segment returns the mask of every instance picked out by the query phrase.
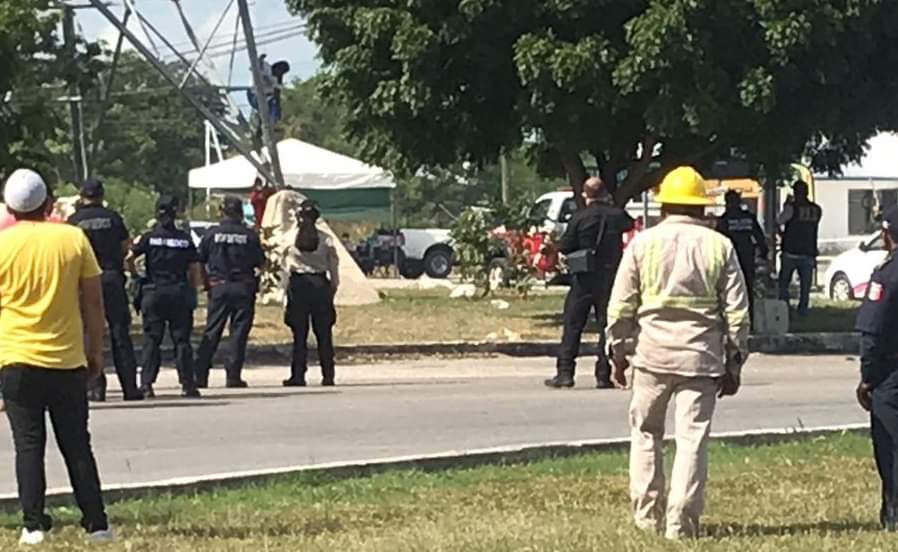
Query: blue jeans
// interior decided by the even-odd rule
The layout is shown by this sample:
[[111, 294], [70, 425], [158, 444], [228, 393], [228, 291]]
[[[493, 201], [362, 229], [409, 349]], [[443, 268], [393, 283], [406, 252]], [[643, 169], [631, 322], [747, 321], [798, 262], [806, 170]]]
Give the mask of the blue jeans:
[[779, 276], [779, 299], [785, 301], [790, 305], [789, 287], [792, 281], [793, 275], [796, 270], [798, 271], [800, 288], [798, 312], [803, 315], [808, 313], [810, 291], [815, 263], [815, 258], [810, 256], [793, 255], [784, 253], [781, 257], [781, 266]]

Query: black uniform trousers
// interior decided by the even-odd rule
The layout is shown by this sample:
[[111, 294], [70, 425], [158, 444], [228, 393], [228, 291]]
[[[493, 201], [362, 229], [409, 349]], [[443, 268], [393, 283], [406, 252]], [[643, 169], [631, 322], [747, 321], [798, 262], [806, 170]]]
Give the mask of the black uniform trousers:
[[754, 257], [747, 257], [745, 258], [739, 257], [740, 266], [746, 283], [748, 296], [750, 321], [752, 328], [754, 327], [754, 304], [755, 300], [754, 293], [754, 285], [756, 273], [756, 265]]
[[563, 316], [563, 335], [557, 358], [557, 367], [560, 374], [567, 373], [573, 375], [579, 353], [582, 335], [591, 312], [594, 312], [597, 324], [599, 352], [595, 368], [596, 378], [607, 379], [611, 373], [606, 351], [605, 329], [607, 324], [607, 308], [614, 279], [615, 271], [610, 268], [596, 273], [582, 273], [572, 275], [571, 286], [565, 300]]
[[[101, 277], [105, 316], [109, 330], [113, 361], [121, 388], [126, 397], [136, 396], [138, 392], [137, 385], [137, 362], [133, 344], [130, 333], [131, 317], [129, 303], [125, 287], [125, 275], [119, 271], [104, 271]], [[105, 374], [101, 374], [92, 384], [93, 388], [105, 391], [107, 385]]]
[[895, 369], [885, 381], [877, 386], [872, 393], [871, 430], [874, 452], [877, 467], [882, 483], [882, 498], [881, 521], [885, 526], [887, 522], [898, 523], [898, 369]]
[[81, 525], [89, 532], [108, 529], [98, 472], [91, 445], [88, 427], [87, 376], [86, 369], [65, 370], [50, 369], [21, 365], [9, 365], [0, 370], [7, 417], [11, 427], [16, 455], [15, 464], [19, 499], [23, 512], [24, 527], [30, 531], [51, 529], [52, 521], [45, 513], [46, 480], [45, 476], [46, 428], [46, 414], [48, 411], [59, 449], [64, 459], [77, 504], [82, 513]]
[[328, 278], [322, 274], [301, 274], [293, 273], [290, 278], [287, 297], [288, 301], [285, 316], [285, 323], [291, 328], [293, 335], [293, 357], [291, 367], [291, 379], [299, 380], [304, 378], [307, 370], [308, 354], [307, 342], [310, 326], [316, 337], [318, 348], [318, 355], [324, 381], [333, 381], [335, 374], [335, 357], [333, 339], [333, 327], [336, 321], [336, 314], [332, 289]]
[[253, 280], [240, 282], [227, 282], [216, 285], [210, 289], [208, 298], [207, 319], [205, 330], [197, 352], [196, 369], [197, 381], [202, 384], [207, 383], [214, 355], [219, 345], [225, 327], [230, 320], [229, 330], [231, 345], [225, 364], [226, 377], [229, 382], [240, 381], [246, 354], [247, 341], [254, 322], [256, 285]]
[[167, 326], [175, 349], [176, 365], [180, 383], [185, 388], [195, 387], [195, 376], [193, 364], [193, 354], [190, 340], [193, 323], [193, 312], [191, 292], [186, 284], [162, 285], [149, 284], [144, 286], [141, 309], [145, 339], [143, 359], [142, 385], [153, 385], [156, 381], [161, 363], [160, 348]]

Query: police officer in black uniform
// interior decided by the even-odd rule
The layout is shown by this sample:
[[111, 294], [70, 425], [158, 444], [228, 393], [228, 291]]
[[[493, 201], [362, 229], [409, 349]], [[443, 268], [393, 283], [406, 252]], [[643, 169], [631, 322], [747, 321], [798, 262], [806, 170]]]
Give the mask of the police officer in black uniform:
[[132, 249], [127, 261], [132, 274], [136, 273], [135, 259], [145, 255], [146, 280], [143, 286], [141, 308], [145, 338], [141, 387], [143, 394], [148, 397], [154, 397], [153, 389], [160, 366], [160, 347], [167, 325], [175, 348], [177, 369], [183, 397], [195, 398], [200, 396], [195, 379], [192, 348], [190, 340], [193, 323], [193, 311], [196, 307], [196, 289], [202, 286], [203, 277], [197, 251], [189, 234], [177, 228], [175, 224], [178, 206], [177, 200], [169, 196], [161, 196], [156, 204], [156, 226], [150, 231], [142, 235], [139, 241]]
[[205, 265], [209, 290], [206, 328], [198, 350], [196, 363], [197, 385], [201, 388], [208, 387], [208, 377], [212, 362], [226, 324], [230, 321], [230, 333], [232, 348], [225, 363], [226, 377], [226, 386], [230, 388], [244, 388], [248, 385], [241, 378], [248, 338], [253, 324], [257, 282], [256, 271], [264, 262], [264, 253], [258, 236], [243, 223], [243, 205], [239, 197], [227, 196], [222, 205], [223, 220], [220, 225], [211, 229], [204, 235], [199, 248], [199, 259]]
[[762, 258], [766, 258], [769, 253], [766, 237], [755, 215], [743, 206], [741, 200], [741, 196], [736, 190], [730, 190], [725, 195], [725, 213], [718, 218], [717, 225], [717, 230], [729, 238], [733, 244], [748, 288], [749, 304], [752, 323], [753, 321], [754, 285], [756, 268], [755, 263], [755, 255], [757, 251]]
[[798, 272], [800, 287], [798, 313], [803, 316], [808, 313], [810, 292], [818, 252], [818, 232], [823, 213], [821, 207], [809, 199], [809, 185], [802, 181], [798, 181], [793, 184], [793, 195], [788, 198], [778, 219], [778, 224], [783, 227], [781, 265], [779, 280], [779, 299], [790, 303], [789, 288], [794, 271]]
[[[580, 250], [595, 249], [597, 259], [601, 265], [597, 272], [573, 274], [571, 286], [565, 301], [563, 319], [563, 336], [557, 359], [557, 375], [545, 381], [545, 385], [552, 388], [569, 388], [574, 386], [574, 373], [581, 340], [590, 312], [594, 310], [599, 334], [599, 355], [594, 369], [598, 389], [614, 388], [610, 378], [610, 367], [605, 348], [605, 330], [607, 318], [607, 307], [616, 272], [622, 256], [622, 235], [633, 227], [633, 219], [622, 209], [613, 205], [604, 183], [598, 178], [591, 178], [585, 181], [583, 195], [588, 205], [574, 214], [559, 244], [560, 253], [567, 255]], [[600, 230], [602, 234], [601, 242], [597, 246]]]
[[883, 527], [890, 531], [898, 531], [898, 342], [895, 338], [898, 333], [898, 249], [898, 206], [893, 206], [884, 212], [882, 236], [885, 248], [889, 251], [887, 258], [872, 274], [864, 302], [858, 314], [856, 328], [861, 334], [861, 381], [857, 389], [857, 399], [861, 406], [871, 413], [872, 438], [876, 464], [882, 483], [882, 502], [880, 517]]
[[[106, 320], [109, 328], [113, 360], [125, 400], [139, 400], [143, 398], [137, 386], [137, 362], [130, 334], [131, 317], [125, 285], [125, 256], [130, 246], [128, 230], [119, 214], [103, 205], [105, 192], [102, 182], [97, 179], [89, 179], [81, 184], [79, 206], [68, 222], [83, 229], [91, 244], [103, 273], [101, 277]], [[92, 383], [88, 398], [95, 401], [105, 401], [107, 383], [104, 373]]]

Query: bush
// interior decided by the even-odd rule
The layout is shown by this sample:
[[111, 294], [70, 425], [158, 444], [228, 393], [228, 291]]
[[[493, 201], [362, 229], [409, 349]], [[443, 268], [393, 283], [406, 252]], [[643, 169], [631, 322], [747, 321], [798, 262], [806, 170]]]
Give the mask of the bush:
[[494, 259], [504, 259], [505, 276], [499, 284], [513, 288], [525, 298], [535, 282], [535, 270], [529, 261], [529, 254], [524, 245], [525, 237], [536, 223], [530, 216], [532, 201], [530, 197], [524, 197], [509, 205], [495, 204], [488, 208], [474, 207], [466, 209], [451, 228], [456, 258], [462, 280], [474, 284], [484, 297], [490, 294], [490, 265]]

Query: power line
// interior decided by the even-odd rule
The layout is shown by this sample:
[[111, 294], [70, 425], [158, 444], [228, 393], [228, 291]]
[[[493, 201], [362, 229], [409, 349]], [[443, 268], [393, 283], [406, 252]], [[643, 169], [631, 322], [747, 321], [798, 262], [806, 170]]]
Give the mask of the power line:
[[[307, 27], [305, 24], [298, 24], [291, 27], [273, 32], [259, 34], [257, 40], [257, 45], [268, 45], [290, 39], [302, 35]], [[233, 42], [215, 44], [208, 49], [205, 57], [212, 58], [212, 59], [230, 55], [232, 51], [242, 51], [246, 50], [246, 40], [241, 40], [234, 46]], [[172, 62], [178, 60], [177, 55], [173, 53], [163, 56], [162, 61], [166, 63]], [[177, 53], [186, 58], [195, 57], [195, 52], [181, 51]]]

